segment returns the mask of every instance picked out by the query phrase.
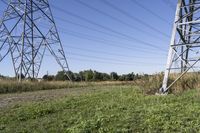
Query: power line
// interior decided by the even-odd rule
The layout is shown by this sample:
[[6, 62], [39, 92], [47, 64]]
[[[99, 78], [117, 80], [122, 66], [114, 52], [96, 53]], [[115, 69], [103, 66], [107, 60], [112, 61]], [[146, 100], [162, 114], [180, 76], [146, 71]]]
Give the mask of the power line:
[[[58, 20], [69, 23], [70, 24], [71, 24], [84, 28], [89, 30], [94, 31], [105, 34], [110, 36], [124, 39], [124, 37], [114, 35], [110, 33], [102, 31], [101, 30], [89, 27], [90, 26], [82, 25], [82, 24], [71, 21], [70, 20], [55, 16], [54, 18], [56, 18]], [[0, 12], [3, 12], [1, 9]]]
[[[136, 48], [138, 52], [144, 52], [150, 54], [158, 54], [152, 51], [148, 51], [149, 50], [151, 49], [149, 49], [147, 50], [148, 49], [142, 48], [143, 49], [136, 47], [128, 47], [115, 44], [120, 42], [111, 43], [109, 43], [113, 41], [102, 39], [99, 40], [94, 38], [99, 38], [94, 36], [93, 36], [77, 32], [68, 30], [65, 29], [64, 31], [62, 27], [62, 30], [58, 30], [61, 32], [68, 35], [81, 39], [83, 39], [96, 42], [100, 43], [105, 45], [105, 44], [109, 46], [121, 48], [128, 50], [136, 50]], [[47, 26], [41, 23], [40, 24], [43, 28], [47, 27], [48, 28]], [[162, 52], [166, 52], [164, 49]], [[123, 44], [125, 45], [126, 45], [128, 44]], [[120, 43], [122, 44], [124, 43]], [[145, 51], [146, 49], [147, 51]], [[64, 45], [63, 46], [64, 48]]]
[[[104, 43], [105, 44], [106, 41], [108, 41], [108, 40], [105, 40], [102, 42], [103, 39], [100, 39], [101, 40], [101, 43]], [[140, 49], [140, 51], [142, 51], [142, 52], [149, 52], [149, 51], [144, 51], [145, 49], [144, 47], [142, 50]], [[71, 35], [73, 35], [74, 36], [74, 33], [77, 34], [77, 32], [70, 31], [72, 33]], [[112, 44], [113, 46], [116, 46], [121, 48], [121, 45], [114, 45]], [[124, 48], [130, 49], [130, 47], [123, 47]], [[64, 33], [69, 34], [69, 32], [66, 32], [64, 31]], [[134, 50], [139, 48], [134, 47]], [[97, 40], [92, 39], [93, 41], [97, 41]], [[88, 37], [88, 35], [83, 35]], [[91, 38], [95, 38], [92, 36]], [[124, 45], [127, 45], [127, 44], [124, 44]], [[78, 33], [79, 35], [80, 33]], [[82, 36], [83, 34], [81, 34]], [[77, 37], [77, 35], [75, 35]], [[83, 37], [81, 37], [82, 39]], [[114, 43], [116, 43], [115, 41]], [[155, 53], [154, 51], [153, 53]], [[79, 37], [80, 38], [80, 36]], [[117, 43], [119, 43], [117, 42]], [[88, 39], [88, 38], [87, 39]], [[91, 40], [91, 39], [90, 40]], [[98, 41], [99, 42], [99, 41]]]
[[80, 48], [68, 45], [65, 45], [66, 48], [76, 49], [77, 50], [89, 52], [94, 53], [98, 53], [102, 54], [115, 56], [124, 57], [136, 58], [140, 58], [144, 59], [145, 57], [145, 59], [150, 58], [162, 58], [159, 56], [154, 57], [150, 57], [148, 56], [149, 57], [139, 56], [134, 56], [122, 54], [116, 53], [105, 52], [105, 51], [94, 50], [82, 48]]
[[144, 64], [146, 65], [142, 64], [138, 64], [126, 63], [115, 62], [109, 61], [110, 62], [98, 60], [94, 59], [96, 60], [92, 59], [79, 58], [75, 57], [67, 57], [68, 60], [72, 59], [73, 60], [83, 61], [86, 62], [84, 61], [94, 62], [106, 64], [122, 65], [129, 66], [134, 65], [134, 67], [139, 67], [143, 66], [141, 67], [154, 66], [162, 66], [165, 64]]
[[[128, 26], [138, 30], [139, 31], [140, 31], [147, 34], [149, 36], [151, 36], [156, 38], [158, 37], [153, 36], [145, 31], [140, 29], [140, 28], [137, 27], [129, 24], [123, 21], [122, 21], [119, 19], [115, 17], [113, 17], [113, 16], [106, 13], [97, 9], [96, 10], [97, 11], [102, 14], [103, 14], [115, 20]], [[104, 34], [105, 34], [116, 37], [117, 36], [112, 35], [114, 34], [109, 34], [109, 33], [98, 30], [84, 25], [76, 23], [72, 21], [69, 21], [69, 20], [57, 17], [54, 17], [62, 21], [64, 21], [68, 23], [72, 24], [85, 28], [95, 31], [100, 32]], [[95, 11], [95, 8], [94, 8], [90, 6], [91, 10], [93, 8]], [[82, 2], [78, 0], [79, 2], [84, 3]], [[84, 4], [86, 4], [85, 2]]]
[[136, 21], [141, 24], [154, 31], [168, 38], [170, 38], [170, 36], [165, 33], [164, 33], [161, 31], [152, 26], [147, 23], [143, 21], [128, 13], [114, 5], [106, 0], [101, 0], [101, 2], [102, 2], [115, 10], [121, 13], [135, 21]]
[[[113, 37], [120, 38], [112, 34], [108, 34], [108, 35], [113, 36]], [[101, 31], [97, 30], [97, 31], [105, 34], [107, 34], [106, 32]], [[60, 27], [60, 29], [66, 30], [63, 27]], [[119, 43], [122, 44], [121, 42], [114, 42], [113, 40], [112, 42], [114, 42], [114, 43]], [[108, 41], [111, 42], [111, 40], [106, 40]], [[78, 34], [83, 34], [83, 33], [78, 33]], [[74, 31], [70, 31], [75, 33]], [[101, 40], [105, 40], [105, 39], [101, 39]], [[125, 44], [125, 45], [129, 45], [129, 44]], [[164, 49], [162, 51], [166, 51]], [[81, 25], [81, 26], [84, 26], [84, 25]], [[58, 25], [57, 27], [59, 27]], [[87, 26], [85, 28], [87, 28]], [[88, 37], [89, 35], [87, 35]], [[63, 19], [64, 20], [64, 19]], [[66, 21], [67, 21], [67, 20]], [[96, 30], [96, 29], [95, 30]], [[77, 32], [76, 33], [77, 33]], [[92, 38], [93, 38], [93, 37]], [[96, 37], [97, 38], [97, 37]], [[124, 38], [123, 39], [124, 39]], [[136, 48], [137, 49], [137, 48]], [[144, 49], [144, 48], [143, 48]]]
[[[122, 49], [132, 50], [136, 50], [136, 48], [138, 52], [143, 52], [147, 53], [158, 54], [153, 51], [147, 51], [151, 49], [146, 50], [145, 48], [143, 48], [141, 49], [137, 47], [127, 47], [126, 45], [128, 44], [125, 44], [125, 46], [120, 45], [119, 45], [115, 43], [111, 43], [107, 41], [103, 40], [99, 39], [101, 40], [96, 39], [96, 37], [89, 35], [85, 35], [82, 33], [75, 32], [71, 31], [61, 30], [59, 31], [67, 35], [68, 35], [81, 39], [83, 39], [96, 42], [99, 43], [113, 47], [124, 48]], [[163, 51], [159, 51], [165, 53], [167, 52], [165, 50], [161, 50]], [[121, 44], [123, 44], [122, 42]]]
[[[91, 58], [103, 60], [104, 61], [102, 61], [96, 60], [95, 61], [99, 63], [101, 63], [99, 62], [104, 63], [111, 64], [130, 65], [139, 65], [137, 64], [129, 63], [129, 61], [119, 60], [120, 59], [107, 58], [95, 56], [80, 54], [75, 53], [71, 53], [69, 54], [82, 57]], [[135, 61], [134, 63], [140, 63], [143, 67], [144, 65], [142, 64], [147, 64], [144, 66], [150, 65], [154, 65], [158, 66], [156, 65], [162, 65], [160, 64], [153, 63], [139, 62]], [[78, 61], [82, 60], [81, 61], [85, 60], [86, 62], [86, 59], [82, 59], [74, 58], [73, 57], [69, 59], [80, 60]], [[106, 60], [109, 62], [105, 62], [104, 60]], [[107, 41], [109, 40], [105, 40], [103, 41]], [[72, 32], [73, 34], [73, 31], [69, 31]], [[74, 32], [74, 33], [78, 34], [75, 32]], [[94, 60], [92, 61], [93, 63], [94, 61]], [[87, 36], [89, 35], [84, 35]], [[107, 53], [110, 54], [112, 53]], [[121, 54], [120, 56], [122, 56]], [[116, 62], [113, 62], [114, 61]]]
[[164, 3], [170, 7], [171, 10], [172, 8], [172, 11], [175, 11], [176, 7], [176, 5], [175, 5], [169, 0], [162, 0]]
[[[86, 34], [73, 31], [64, 29], [63, 28], [62, 32], [68, 34], [75, 35], [79, 35], [83, 37], [84, 38], [90, 38], [91, 39], [92, 37], [92, 40], [100, 41], [104, 43], [108, 43], [110, 45], [116, 46], [120, 46], [121, 48], [121, 45], [116, 45], [119, 43], [120, 44], [124, 44], [122, 45], [129, 46], [127, 45], [132, 46], [134, 45], [130, 45], [125, 43], [113, 41], [102, 38], [101, 38], [91, 35]], [[151, 52], [149, 50], [151, 49], [136, 47], [126, 47], [128, 48], [132, 48], [137, 49], [144, 52]], [[166, 52], [166, 50], [162, 50], [162, 52]]]
[[129, 0], [134, 4], [135, 4], [146, 11], [159, 19], [167, 24], [171, 26], [171, 23], [169, 22], [167, 22], [169, 21], [159, 15], [155, 13], [149, 9], [147, 8], [136, 0]]
[[[74, 22], [66, 20], [65, 21], [72, 23]], [[61, 19], [60, 17], [59, 19]], [[82, 24], [81, 26], [83, 26]], [[125, 45], [127, 45], [126, 43]], [[146, 52], [145, 50], [144, 52]], [[62, 20], [63, 20], [63, 19], [62, 18]], [[87, 26], [87, 28], [88, 28], [88, 27]], [[105, 32], [104, 31], [104, 33], [105, 33]], [[79, 32], [79, 34], [80, 34], [80, 33]], [[93, 38], [93, 37], [92, 36], [92, 38]], [[101, 38], [101, 40], [102, 40], [102, 39]], [[116, 43], [116, 42], [115, 41], [115, 43]], [[118, 42], [117, 41], [117, 43], [118, 43]], [[143, 47], [143, 49], [144, 49], [144, 48]]]
[[[64, 20], [71, 23], [72, 23], [74, 22], [70, 21]], [[88, 28], [87, 25], [86, 27]], [[82, 24], [81, 26], [83, 26]], [[134, 49], [136, 49], [135, 47]], [[146, 52], [145, 50], [144, 52]], [[60, 18], [59, 17], [59, 19], [60, 19]], [[75, 22], [75, 24], [76, 24], [76, 23]], [[105, 33], [105, 32], [104, 31], [104, 33]], [[116, 42], [115, 41], [115, 43], [116, 43]], [[127, 45], [127, 44], [126, 43], [126, 45]], [[144, 48], [143, 47], [143, 49], [144, 49]], [[164, 51], [164, 50], [163, 49], [163, 51]]]
[[[84, 39], [91, 41], [92, 41], [106, 45], [113, 47], [123, 48], [124, 49], [129, 50], [133, 51], [131, 50], [136, 50], [137, 48], [123, 46], [115, 44], [107, 43], [108, 42], [105, 43], [104, 41], [100, 40], [96, 40], [91, 38], [79, 36], [79, 35], [72, 34], [65, 32], [62, 31], [62, 32], [67, 34], [68, 35], [75, 36], [73, 37]], [[147, 51], [139, 49], [139, 50], [136, 51], [141, 52], [152, 54], [157, 54], [157, 53], [149, 51]]]
[[[69, 57], [70, 56], [66, 57], [66, 58], [70, 60], [71, 58], [72, 60], [85, 61], [94, 62], [108, 64], [123, 65], [127, 65], [131, 66], [129, 65], [140, 66], [163, 66], [164, 64], [155, 63], [139, 62], [129, 63], [131, 62], [123, 61], [121, 59], [121, 61], [114, 59], [115, 60], [108, 58], [96, 57], [88, 55], [77, 54], [75, 53], [71, 53], [71, 55], [73, 55], [81, 57], [82, 58], [79, 58], [71, 56]], [[44, 55], [47, 56], [51, 56], [53, 55], [47, 54]], [[133, 64], [136, 63], [138, 64]]]
[[66, 10], [64, 10], [53, 5], [52, 6], [53, 8], [63, 12], [70, 15], [71, 16], [78, 18], [92, 24], [102, 28], [106, 30], [121, 36], [125, 37], [130, 40], [133, 40], [147, 46], [149, 46], [160, 50], [164, 50], [159, 47], [154, 45], [147, 42], [145, 42], [141, 40], [131, 36], [125, 34], [114, 30], [110, 28], [96, 23], [81, 16], [75, 14]]
[[2, 3], [6, 5], [8, 5], [8, 3], [3, 0], [1, 0]]
[[[104, 32], [100, 30], [95, 29], [87, 26], [72, 22], [73, 21], [68, 21], [67, 19], [59, 18], [60, 17], [55, 17], [55, 18], [64, 22], [65, 22], [75, 25], [85, 28], [90, 30], [99, 32], [100, 33], [106, 34], [113, 37], [117, 38], [121, 38], [124, 39], [124, 37], [118, 36], [105, 32]], [[65, 29], [62, 27], [60, 27], [60, 29]], [[163, 51], [165, 51], [164, 48]], [[58, 25], [57, 27], [59, 27]], [[119, 43], [118, 41], [117, 43]], [[129, 41], [129, 40], [128, 39], [128, 41]], [[127, 45], [127, 44], [126, 43], [126, 45]]]
[[130, 24], [125, 22], [126, 21], [123, 21], [120, 19], [109, 14], [105, 12], [90, 5], [80, 0], [76, 0], [74, 1], [92, 10], [97, 12], [98, 13], [108, 17], [113, 20], [117, 21], [117, 22], [122, 24], [128, 27], [143, 33], [149, 36], [156, 38], [159, 38], [154, 36], [150, 33], [147, 33], [147, 31], [141, 29], [136, 26]]
[[[65, 31], [62, 31], [63, 33], [70, 34], [71, 35], [79, 38], [87, 39], [88, 40], [88, 38], [84, 38], [84, 37], [79, 37], [73, 34], [70, 34], [71, 33], [65, 32]], [[114, 45], [112, 44], [113, 46], [116, 46], [121, 48], [127, 48], [127, 49], [130, 49], [130, 47], [122, 47], [120, 45]], [[142, 50], [141, 52], [149, 52], [150, 53], [149, 51], [144, 51], [145, 50], [145, 48], [143, 48], [144, 50]], [[138, 49], [138, 48], [134, 47], [134, 49]], [[139, 57], [136, 57], [134, 56], [135, 58], [139, 58]], [[140, 48], [139, 50], [141, 50]], [[81, 34], [81, 33], [78, 33]], [[124, 44], [127, 45], [127, 44]], [[155, 53], [155, 52], [152, 52]], [[59, 27], [59, 26], [58, 26]], [[93, 38], [93, 37], [92, 37]], [[91, 39], [90, 39], [91, 40]], [[94, 41], [94, 40], [93, 40]], [[101, 42], [102, 43], [102, 42]], [[105, 43], [104, 43], [105, 44]], [[122, 43], [121, 44], [122, 44]], [[118, 56], [119, 56], [119, 55]], [[124, 56], [125, 57], [125, 56]], [[133, 56], [132, 56], [133, 57]]]
[[[3, 0], [1, 0], [2, 3], [6, 5], [8, 5], [8, 3]], [[0, 12], [4, 13], [3, 12], [5, 11], [0, 10]]]
[[[94, 56], [88, 55], [79, 54], [70, 52], [70, 53], [67, 54], [71, 55], [75, 55], [77, 56], [90, 58], [97, 59], [105, 60], [110, 61], [108, 62], [105, 63], [116, 64], [119, 64], [120, 61], [121, 66], [122, 65], [133, 65], [132, 63], [128, 64], [122, 64], [125, 63], [130, 63], [128, 62], [123, 60], [119, 60], [111, 58], [106, 58]], [[100, 51], [96, 51], [85, 49], [77, 48], [70, 46], [63, 45], [65, 46], [63, 47], [71, 48], [80, 49], [78, 50], [82, 50], [86, 51], [84, 50], [95, 53], [99, 52], [100, 54], [100, 52], [108, 55], [120, 56], [124, 57], [128, 57], [141, 58], [153, 58], [151, 57], [140, 57], [132, 56], [122, 55], [110, 53]], [[140, 62], [134, 61], [134, 63], [141, 63], [146, 65], [147, 64], [151, 64], [151, 65], [155, 63], [150, 63]], [[109, 62], [112, 61], [118, 61], [117, 63], [115, 62], [116, 63], [111, 63]], [[46, 56], [53, 56], [51, 55], [47, 55], [46, 53]], [[160, 64], [154, 64], [157, 65], [162, 65]]]
[[82, 24], [67, 20], [67, 19], [62, 18], [58, 17], [53, 17], [56, 18], [58, 20], [62, 21], [63, 22], [75, 25], [89, 30], [94, 31], [108, 35], [116, 38], [120, 38], [124, 39], [124, 37], [118, 36], [115, 35], [107, 32], [102, 31], [98, 29], [93, 28], [85, 25], [82, 25]]
[[[77, 34], [82, 36], [85, 37], [94, 38], [92, 39], [96, 38], [94, 39], [99, 39], [100, 41], [109, 42], [107, 43], [112, 43], [112, 45], [121, 44], [125, 45], [126, 46], [134, 46], [136, 45], [132, 45], [121, 42], [117, 42], [117, 41], [110, 40], [103, 38], [102, 38], [95, 36], [87, 34], [74, 31], [62, 28], [61, 26], [60, 29], [63, 29], [61, 30], [62, 32], [68, 34], [66, 33], [70, 33], [74, 35], [74, 34], [78, 35]], [[134, 48], [134, 49], [138, 49], [141, 50], [141, 49], [145, 50], [147, 48], [135, 47]], [[165, 52], [164, 48], [163, 51]], [[59, 26], [57, 27], [59, 28]]]
[[[128, 61], [122, 60], [111, 58], [107, 58], [95, 56], [81, 54], [73, 53], [67, 53], [70, 55], [76, 55], [77, 56], [90, 58], [104, 60], [110, 61], [114, 61], [122, 63], [128, 63], [132, 62], [142, 64], [156, 64], [154, 63], [143, 62], [133, 61]], [[164, 64], [160, 64], [158, 65], [162, 65]]]

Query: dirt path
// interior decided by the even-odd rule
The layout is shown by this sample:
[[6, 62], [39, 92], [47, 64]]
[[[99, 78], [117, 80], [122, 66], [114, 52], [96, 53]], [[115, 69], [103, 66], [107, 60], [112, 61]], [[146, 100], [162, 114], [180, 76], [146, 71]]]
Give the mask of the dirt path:
[[67, 96], [78, 96], [82, 94], [90, 93], [95, 92], [103, 89], [99, 89], [104, 87], [95, 87], [95, 90], [94, 87], [89, 87], [85, 88], [73, 88], [65, 89], [47, 90], [31, 92], [16, 93], [12, 94], [1, 94], [0, 97], [0, 109], [14, 105], [18, 104], [27, 103], [25, 102], [43, 101], [55, 99], [61, 98]]

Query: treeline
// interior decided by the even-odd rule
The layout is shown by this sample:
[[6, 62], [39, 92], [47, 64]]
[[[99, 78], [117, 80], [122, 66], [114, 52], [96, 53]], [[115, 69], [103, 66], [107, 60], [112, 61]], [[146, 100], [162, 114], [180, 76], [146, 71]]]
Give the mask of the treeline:
[[[73, 81], [132, 81], [138, 79], [140, 79], [144, 77], [148, 77], [150, 75], [144, 74], [136, 74], [132, 72], [132, 73], [120, 75], [115, 72], [111, 72], [110, 74], [98, 72], [99, 71], [88, 70], [84, 70], [86, 71], [81, 71], [78, 73], [74, 73], [70, 71], [67, 72], [67, 73]], [[55, 75], [45, 75], [43, 76], [43, 80], [47, 81], [51, 81], [55, 80], [58, 81], [62, 81], [69, 80], [69, 79], [64, 71], [60, 71]]]
[[4, 78], [6, 77], [0, 74], [0, 78]]

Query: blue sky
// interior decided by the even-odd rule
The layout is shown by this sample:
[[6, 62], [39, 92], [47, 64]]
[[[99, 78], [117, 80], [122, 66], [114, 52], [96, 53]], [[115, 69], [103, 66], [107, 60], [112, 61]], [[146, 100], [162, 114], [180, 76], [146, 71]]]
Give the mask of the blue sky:
[[[119, 73], [119, 74], [132, 72], [139, 73], [154, 73], [164, 71], [170, 39], [170, 35], [172, 28], [172, 24], [174, 20], [175, 9], [176, 1], [174, 0], [107, 0], [112, 6], [102, 0], [80, 0], [87, 5], [82, 4], [76, 0], [59, 0], [59, 2], [55, 0], [49, 0], [59, 33], [68, 61], [71, 70], [77, 72], [81, 70], [90, 69], [108, 73], [114, 71]], [[61, 68], [56, 63], [53, 57], [45, 56], [44, 61], [41, 68], [40, 75], [41, 76], [47, 73], [54, 74]], [[14, 76], [14, 73], [9, 55], [5, 60], [0, 63], [0, 74]], [[2, 11], [7, 7], [0, 1], [0, 14], [2, 17]], [[134, 2], [137, 1], [140, 5], [140, 6]]]

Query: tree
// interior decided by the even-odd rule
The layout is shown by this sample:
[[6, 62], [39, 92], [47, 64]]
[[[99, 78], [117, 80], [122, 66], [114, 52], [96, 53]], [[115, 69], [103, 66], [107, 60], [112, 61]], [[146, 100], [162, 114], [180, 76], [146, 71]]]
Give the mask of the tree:
[[135, 77], [135, 79], [141, 79], [141, 76], [138, 74], [136, 74]]
[[0, 78], [4, 78], [6, 77], [0, 74]]
[[79, 74], [81, 81], [85, 81], [85, 76], [83, 71], [80, 71]]
[[80, 74], [78, 73], [74, 73], [73, 76], [74, 77], [73, 81], [82, 81], [81, 78]]
[[111, 72], [110, 74], [111, 80], [118, 80], [119, 78], [118, 74], [115, 72]]
[[52, 81], [56, 78], [55, 77], [54, 75], [44, 75], [43, 78], [43, 80], [48, 81]]
[[126, 75], [120, 75], [118, 80], [121, 81], [125, 81], [126, 77]]
[[91, 70], [88, 70], [84, 71], [85, 82], [86, 81], [92, 81], [93, 79], [93, 71]]
[[55, 77], [56, 80], [62, 81], [69, 80], [65, 72], [63, 71], [58, 71]]
[[107, 81], [111, 79], [110, 75], [106, 73], [102, 73], [103, 77], [103, 81]]
[[130, 73], [126, 75], [125, 78], [126, 81], [130, 81], [134, 80], [135, 76], [135, 74], [134, 73]]
[[93, 81], [102, 81], [103, 79], [103, 74], [99, 72], [95, 71], [93, 73]]

